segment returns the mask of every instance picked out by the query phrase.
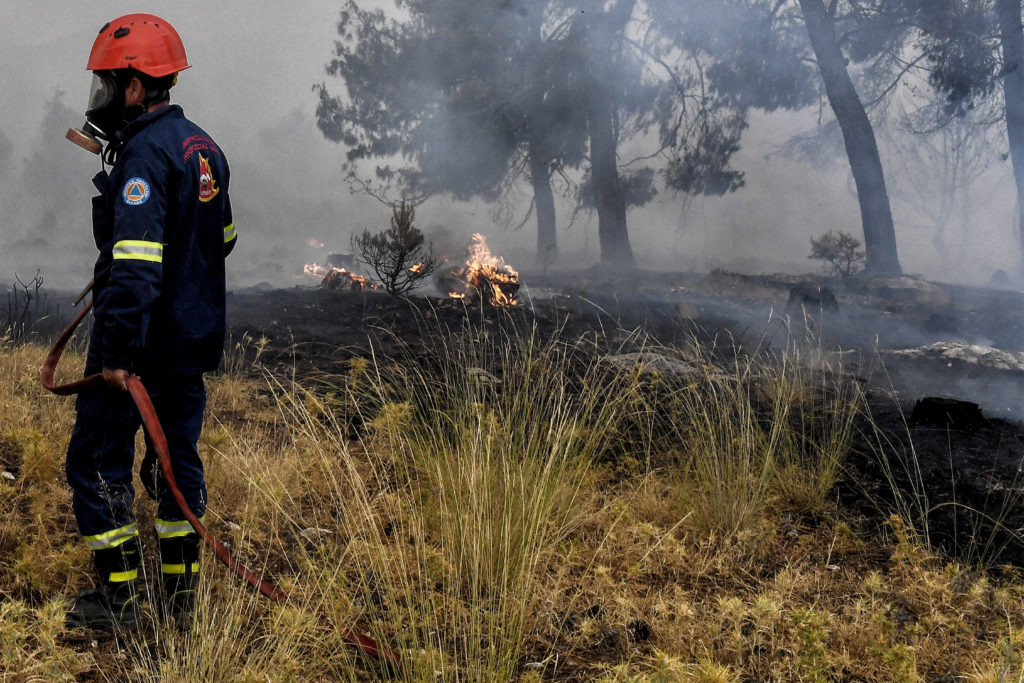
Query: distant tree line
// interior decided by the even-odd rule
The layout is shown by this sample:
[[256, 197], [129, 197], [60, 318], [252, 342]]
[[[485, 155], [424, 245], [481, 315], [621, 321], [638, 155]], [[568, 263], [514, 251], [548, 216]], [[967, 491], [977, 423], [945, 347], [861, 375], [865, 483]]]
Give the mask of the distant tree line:
[[[363, 190], [381, 196], [393, 189], [414, 204], [434, 194], [501, 202], [525, 182], [532, 190], [531, 214], [536, 217], [538, 258], [548, 262], [557, 256], [555, 197], [559, 192], [596, 213], [602, 261], [632, 265], [626, 208], [652, 199], [657, 177], [669, 191], [690, 195], [724, 195], [744, 186], [743, 173], [729, 166], [752, 111], [798, 110], [826, 100], [841, 133], [860, 208], [867, 271], [889, 273], [901, 272], [891, 206], [875, 124], [893, 104], [897, 84], [908, 78], [925, 83], [933, 96], [919, 102], [932, 130], [954, 125], [981, 105], [998, 113], [985, 124], [1003, 128], [1016, 183], [1020, 242], [1024, 243], [1024, 34], [1021, 0], [536, 0], [397, 0], [395, 13], [369, 9], [359, 0], [348, 0], [342, 9], [335, 52], [326, 70], [343, 81], [343, 95], [327, 84], [318, 85], [317, 123], [325, 136], [346, 146], [351, 181]], [[627, 141], [647, 141], [653, 148], [640, 159], [622, 159], [621, 151]], [[372, 178], [358, 162], [379, 160]]]

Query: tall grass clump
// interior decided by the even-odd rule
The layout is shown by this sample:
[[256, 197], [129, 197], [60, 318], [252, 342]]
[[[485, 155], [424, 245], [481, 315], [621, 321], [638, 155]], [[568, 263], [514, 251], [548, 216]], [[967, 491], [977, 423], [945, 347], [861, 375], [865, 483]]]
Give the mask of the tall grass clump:
[[[303, 448], [317, 469], [317, 503], [341, 528], [310, 566], [320, 573], [313, 583], [325, 607], [343, 620], [361, 619], [380, 640], [397, 644], [404, 657], [403, 675], [410, 680], [510, 680], [522, 664], [524, 641], [542, 605], [544, 574], [560, 543], [575, 528], [594, 473], [593, 464], [625, 417], [636, 382], [600, 364], [591, 343], [539, 342], [535, 335], [509, 336], [481, 331], [447, 334], [429, 357], [354, 362], [348, 377], [333, 379], [331, 396], [344, 396], [335, 406], [320, 396], [293, 389], [281, 395], [282, 404], [302, 435]], [[360, 437], [351, 442], [340, 416], [362, 425]], [[324, 551], [335, 560], [322, 562]]]
[[[207, 555], [198, 589], [195, 625], [187, 631], [180, 632], [152, 617], [141, 630], [118, 642], [123, 667], [117, 680], [152, 681], [179, 681], [186, 683], [220, 680], [242, 681], [277, 680], [309, 680], [316, 677], [315, 662], [308, 656], [312, 650], [328, 650], [327, 637], [314, 608], [300, 591], [294, 593], [294, 603], [287, 605], [272, 604], [256, 592], [244, 589], [237, 578]], [[244, 555], [259, 573], [267, 573], [267, 557], [253, 563], [250, 553]], [[241, 534], [231, 539], [232, 547], [245, 546], [248, 539]], [[153, 591], [146, 596], [155, 610], [159, 598]], [[159, 580], [159, 574], [155, 570], [146, 577], [151, 584]]]
[[826, 362], [819, 348], [812, 347], [809, 354], [796, 347], [791, 347], [780, 353], [770, 355], [758, 372], [756, 401], [762, 408], [762, 422], [768, 422], [773, 466], [772, 494], [775, 502], [783, 509], [812, 515], [820, 512], [839, 481], [853, 442], [858, 419], [868, 415], [866, 398], [857, 379], [844, 374], [839, 361]]
[[823, 363], [821, 350], [792, 343], [777, 351], [762, 349], [747, 353], [736, 350], [729, 359], [715, 358], [695, 343], [686, 351], [654, 346], [657, 353], [687, 364], [693, 371], [677, 375], [650, 373], [636, 413], [643, 421], [648, 447], [657, 460], [653, 463], [675, 481], [674, 494], [681, 510], [689, 512], [688, 524], [701, 536], [730, 537], [758, 522], [769, 507], [809, 515], [820, 513], [841, 474], [852, 440], [857, 417], [864, 414], [865, 399], [854, 379], [843, 376], [840, 368]]
[[[636, 332], [612, 349], [605, 337], [539, 339], [532, 330], [507, 334], [494, 322], [427, 336], [418, 353], [355, 357], [339, 377], [256, 377], [249, 357], [209, 380], [209, 409], [200, 442], [209, 488], [208, 526], [242, 562], [275, 581], [290, 597], [277, 605], [246, 589], [205, 550], [196, 624], [181, 634], [154, 619], [136, 634], [90, 640], [63, 628], [66, 598], [92, 582], [59, 467], [73, 419], [72, 403], [41, 396], [37, 374], [44, 348], [0, 345], [0, 464], [0, 499], [8, 513], [0, 525], [0, 679], [181, 681], [386, 680], [946, 680], [1021, 680], [1024, 586], [1016, 572], [990, 575], [931, 554], [899, 516], [890, 520], [888, 540], [877, 536], [874, 522], [828, 504], [851, 437], [852, 421], [863, 404], [857, 383], [828, 365], [832, 357], [812, 348], [750, 353], [660, 347]], [[343, 638], [347, 628], [364, 629], [402, 656], [402, 670], [390, 672], [357, 654]], [[136, 500], [149, 586], [158, 580], [152, 501]], [[80, 370], [85, 358], [72, 352], [65, 373]], [[403, 348], [399, 339], [372, 347]]]

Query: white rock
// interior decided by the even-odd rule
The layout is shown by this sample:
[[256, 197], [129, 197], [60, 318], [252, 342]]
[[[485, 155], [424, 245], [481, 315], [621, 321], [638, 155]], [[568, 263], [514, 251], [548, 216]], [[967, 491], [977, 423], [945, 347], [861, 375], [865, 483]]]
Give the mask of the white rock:
[[[934, 358], [948, 361], [957, 360], [985, 367], [1001, 370], [1024, 371], [1024, 352], [1006, 351], [986, 346], [954, 341], [945, 341], [918, 348], [893, 351], [893, 355], [914, 358]], [[952, 362], [947, 362], [947, 367], [951, 366]]]
[[870, 278], [867, 282], [867, 290], [875, 295], [905, 302], [938, 307], [945, 307], [951, 304], [951, 296], [945, 289], [933, 283], [917, 278], [906, 276], [877, 276]]
[[637, 366], [642, 374], [658, 373], [666, 375], [685, 376], [699, 374], [700, 370], [682, 361], [653, 352], [639, 352], [606, 356], [601, 360], [624, 370], [630, 370]]

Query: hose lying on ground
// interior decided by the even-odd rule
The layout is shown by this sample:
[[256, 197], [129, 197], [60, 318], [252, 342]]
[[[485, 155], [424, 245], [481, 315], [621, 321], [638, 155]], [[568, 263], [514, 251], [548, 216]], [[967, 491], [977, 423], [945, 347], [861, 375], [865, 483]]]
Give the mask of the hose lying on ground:
[[[286, 603], [289, 597], [280, 589], [258, 576], [230, 554], [228, 550], [215, 538], [192, 512], [176, 484], [171, 464], [168, 445], [149, 395], [138, 376], [129, 374], [126, 381], [128, 389], [140, 413], [144, 427], [157, 453], [160, 466], [167, 484], [179, 509], [196, 532], [216, 555], [221, 562], [265, 596], [279, 603]], [[52, 346], [41, 370], [41, 382], [46, 389], [58, 395], [68, 395], [75, 394], [87, 388], [101, 385], [105, 382], [100, 374], [91, 375], [70, 383], [54, 386], [55, 369], [66, 346], [78, 326], [92, 308], [91, 300]], [[341, 638], [367, 655], [396, 667], [400, 665], [400, 656], [388, 647], [378, 644], [371, 636], [358, 630], [345, 628], [341, 632]]]

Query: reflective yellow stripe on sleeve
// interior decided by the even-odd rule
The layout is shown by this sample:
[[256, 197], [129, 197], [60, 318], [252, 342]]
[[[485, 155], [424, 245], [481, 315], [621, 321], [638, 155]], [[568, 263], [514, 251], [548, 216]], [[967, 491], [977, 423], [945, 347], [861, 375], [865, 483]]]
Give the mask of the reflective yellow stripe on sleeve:
[[[168, 575], [186, 575], [186, 564], [161, 564], [161, 573]], [[198, 574], [199, 568], [198, 562], [191, 563], [190, 569], [192, 574]]]
[[115, 243], [112, 251], [114, 260], [121, 259], [138, 260], [162, 263], [163, 244], [156, 242], [137, 240], [123, 240]]
[[224, 242], [227, 243], [229, 242], [237, 236], [234, 224], [232, 223], [225, 227], [224, 228]]
[[97, 550], [117, 547], [126, 541], [138, 535], [135, 524], [131, 523], [120, 528], [99, 534], [82, 537], [88, 547], [93, 550]]

